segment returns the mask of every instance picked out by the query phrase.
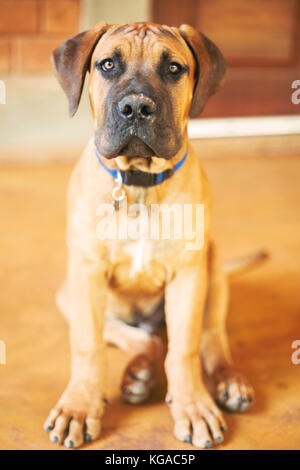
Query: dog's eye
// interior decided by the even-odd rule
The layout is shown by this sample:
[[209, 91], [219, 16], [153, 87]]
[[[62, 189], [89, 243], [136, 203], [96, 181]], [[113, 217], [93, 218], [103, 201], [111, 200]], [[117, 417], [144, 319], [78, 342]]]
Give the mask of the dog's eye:
[[182, 67], [179, 63], [173, 62], [172, 61], [169, 65], [169, 70], [172, 74], [176, 74], [180, 72], [181, 72], [182, 68]]
[[106, 59], [101, 63], [101, 67], [103, 71], [110, 71], [114, 69], [115, 65], [113, 60], [111, 59]]

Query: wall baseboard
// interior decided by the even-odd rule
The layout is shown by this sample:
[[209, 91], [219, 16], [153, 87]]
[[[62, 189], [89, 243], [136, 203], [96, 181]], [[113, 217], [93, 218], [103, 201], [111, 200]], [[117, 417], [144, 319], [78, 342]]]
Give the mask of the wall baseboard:
[[300, 116], [292, 115], [287, 116], [276, 116], [254, 117], [224, 118], [198, 119], [191, 120], [188, 125], [188, 131], [190, 138], [194, 139], [205, 138], [218, 138], [229, 137], [282, 135], [300, 134]]

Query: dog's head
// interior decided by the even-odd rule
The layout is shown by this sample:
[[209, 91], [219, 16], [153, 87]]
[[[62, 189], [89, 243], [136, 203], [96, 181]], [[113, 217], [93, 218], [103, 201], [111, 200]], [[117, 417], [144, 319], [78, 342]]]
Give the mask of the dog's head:
[[195, 117], [201, 113], [208, 98], [217, 91], [223, 80], [226, 68], [225, 61], [220, 51], [206, 36], [187, 25], [182, 25], [178, 28], [158, 25], [151, 23], [138, 23], [119, 25], [111, 25], [101, 22], [90, 30], [79, 34], [66, 41], [53, 52], [52, 60], [60, 83], [68, 98], [70, 115], [74, 115], [78, 107], [85, 78], [86, 72], [90, 71], [89, 92], [95, 128], [95, 143], [100, 154], [107, 158], [111, 158], [119, 156], [158, 157], [169, 159], [180, 150], [183, 137], [186, 133], [188, 116]]

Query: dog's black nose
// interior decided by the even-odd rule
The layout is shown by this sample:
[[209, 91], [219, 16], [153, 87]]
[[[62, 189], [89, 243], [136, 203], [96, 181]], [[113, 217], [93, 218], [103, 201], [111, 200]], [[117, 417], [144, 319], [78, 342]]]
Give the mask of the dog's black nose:
[[143, 119], [148, 119], [152, 118], [155, 114], [156, 110], [156, 105], [154, 101], [150, 98], [143, 94], [132, 94], [123, 98], [117, 105], [117, 109], [120, 116], [124, 119], [129, 120]]

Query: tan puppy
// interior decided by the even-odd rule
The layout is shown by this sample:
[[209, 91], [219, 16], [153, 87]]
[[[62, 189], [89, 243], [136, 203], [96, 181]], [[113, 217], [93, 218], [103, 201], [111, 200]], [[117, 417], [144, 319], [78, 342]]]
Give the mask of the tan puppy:
[[[99, 437], [105, 398], [106, 374], [105, 342], [113, 343], [132, 354], [132, 359], [125, 372], [122, 384], [123, 397], [130, 403], [139, 403], [147, 398], [153, 385], [155, 363], [161, 353], [161, 340], [154, 333], [164, 314], [168, 338], [168, 348], [165, 365], [168, 383], [167, 402], [175, 422], [174, 431], [176, 438], [204, 449], [222, 442], [226, 426], [222, 415], [214, 400], [230, 411], [245, 411], [253, 401], [253, 390], [244, 378], [235, 372], [229, 351], [225, 329], [227, 298], [226, 279], [219, 262], [217, 251], [210, 238], [211, 199], [209, 187], [204, 173], [187, 138], [188, 116], [198, 116], [210, 95], [216, 92], [225, 75], [225, 61], [219, 50], [208, 38], [187, 25], [176, 28], [147, 23], [112, 25], [99, 23], [92, 29], [70, 39], [53, 52], [53, 60], [58, 78], [68, 98], [71, 116], [77, 111], [86, 72], [90, 71], [89, 91], [95, 131], [72, 175], [68, 196], [68, 240], [69, 259], [66, 280], [58, 296], [58, 303], [69, 320], [72, 358], [70, 381], [59, 401], [51, 411], [45, 425], [52, 441], [72, 448]], [[103, 239], [99, 233], [100, 207], [111, 207], [114, 201], [114, 211], [109, 216], [109, 226], [131, 204], [143, 204], [147, 209], [155, 205], [204, 205], [204, 243], [196, 249], [187, 249], [186, 239], [173, 237], [167, 239], [162, 236], [148, 238], [141, 234], [134, 239], [126, 238]], [[214, 383], [214, 399], [209, 394], [202, 381], [202, 366]], [[124, 214], [131, 229], [136, 222], [145, 224], [144, 211], [137, 211], [136, 217]], [[193, 213], [193, 224], [197, 222]]]

